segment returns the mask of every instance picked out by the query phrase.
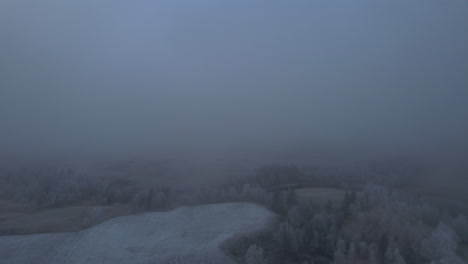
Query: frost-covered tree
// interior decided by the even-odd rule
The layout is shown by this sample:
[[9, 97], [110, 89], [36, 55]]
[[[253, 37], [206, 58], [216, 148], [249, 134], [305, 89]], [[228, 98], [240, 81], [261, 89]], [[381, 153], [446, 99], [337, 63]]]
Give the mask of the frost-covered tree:
[[324, 214], [318, 213], [319, 214], [315, 214], [312, 219], [312, 223], [313, 229], [319, 232], [327, 232], [328, 230], [328, 223], [327, 218]]
[[426, 204], [422, 205], [418, 209], [420, 214], [421, 220], [426, 224], [430, 226], [436, 226], [440, 218], [440, 214], [438, 210], [435, 208]]
[[245, 258], [246, 264], [267, 264], [268, 262], [266, 258], [264, 256], [263, 249], [254, 244], [248, 248], [248, 249], [245, 255]]
[[262, 204], [269, 204], [270, 200], [271, 199], [269, 195], [266, 191], [257, 185], [244, 184], [241, 191], [240, 196], [241, 200], [245, 201], [254, 202]]
[[333, 256], [333, 264], [346, 264], [346, 257], [344, 252], [339, 248], [337, 248], [334, 253]]
[[168, 188], [162, 187], [156, 188], [151, 188], [137, 193], [134, 197], [132, 201], [132, 207], [135, 209], [164, 209], [169, 206], [170, 192]]
[[272, 210], [282, 215], [284, 215], [287, 211], [288, 210], [287, 207], [286, 200], [282, 192], [278, 190], [273, 193], [273, 195], [271, 205]]
[[350, 244], [347, 254], [348, 259], [352, 261], [356, 259], [358, 255], [358, 251], [357, 246], [355, 241], [352, 241]]
[[343, 255], [346, 251], [346, 242], [342, 239], [340, 239], [337, 241], [336, 248], [337, 249], [343, 253]]
[[327, 200], [326, 204], [325, 205], [325, 211], [329, 214], [333, 213], [333, 208], [334, 210], [333, 204], [331, 200]]
[[384, 263], [387, 264], [393, 264], [394, 260], [394, 249], [391, 247], [387, 247], [386, 251], [385, 249], [384, 259]]
[[378, 245], [375, 243], [373, 243], [369, 245], [368, 250], [368, 259], [370, 264], [377, 264], [379, 263], [378, 250]]
[[462, 259], [455, 255], [450, 255], [452, 256], [448, 256], [435, 260], [431, 261], [430, 264], [466, 264], [466, 262], [462, 260]]
[[427, 260], [435, 260], [454, 255], [456, 251], [457, 247], [457, 239], [455, 233], [450, 228], [450, 227], [443, 223], [440, 223], [430, 236], [422, 241], [420, 251], [421, 256]]
[[368, 246], [366, 242], [364, 241], [360, 241], [358, 245], [358, 249], [359, 257], [364, 259], [368, 258]]
[[399, 249], [396, 248], [394, 251], [393, 256], [393, 260], [392, 264], [406, 264], [406, 263], [405, 259], [401, 256]]
[[300, 212], [299, 206], [295, 205], [293, 207], [289, 209], [288, 214], [288, 221], [294, 226], [299, 227], [303, 226], [306, 220], [306, 218], [304, 214]]
[[314, 231], [311, 237], [310, 242], [309, 251], [313, 253], [316, 253], [319, 248], [319, 242], [320, 244], [319, 236], [318, 232]]
[[157, 263], [166, 264], [218, 264], [225, 263], [225, 256], [217, 254], [208, 254], [204, 253], [206, 254], [192, 254], [180, 256], [173, 257], [163, 261]]
[[461, 214], [451, 220], [451, 225], [462, 242], [468, 243], [468, 222], [465, 216]]
[[280, 224], [277, 231], [273, 235], [274, 239], [283, 247], [295, 253], [302, 251], [305, 247], [306, 244], [304, 240], [304, 231], [300, 228], [296, 228], [288, 223], [286, 222]]
[[298, 202], [296, 191], [293, 189], [288, 189], [287, 194], [286, 204], [290, 207], [297, 204]]

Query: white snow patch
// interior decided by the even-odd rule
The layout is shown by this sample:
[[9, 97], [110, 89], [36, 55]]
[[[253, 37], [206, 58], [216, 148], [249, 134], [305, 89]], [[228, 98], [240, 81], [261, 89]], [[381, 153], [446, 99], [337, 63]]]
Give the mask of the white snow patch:
[[117, 264], [192, 263], [234, 263], [218, 248], [222, 242], [234, 236], [260, 231], [268, 227], [276, 217], [272, 212], [258, 205], [247, 203], [225, 203], [190, 207], [183, 207], [167, 212], [148, 213], [115, 218], [78, 233], [67, 233], [9, 236], [0, 237], [0, 264], [53, 264], [57, 263], [84, 264], [104, 264], [108, 263]]

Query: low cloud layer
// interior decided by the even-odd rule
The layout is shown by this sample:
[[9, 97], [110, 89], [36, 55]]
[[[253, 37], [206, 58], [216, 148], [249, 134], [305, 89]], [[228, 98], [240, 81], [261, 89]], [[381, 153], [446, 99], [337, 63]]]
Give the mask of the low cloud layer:
[[460, 0], [440, 1], [399, 0], [395, 1], [358, 0], [354, 1], [242, 1], [113, 1], [5, 0], [0, 2], [0, 151], [3, 156], [29, 157], [55, 155], [134, 153], [162, 148], [194, 148], [201, 152], [211, 149], [299, 146], [367, 147], [381, 149], [401, 149], [462, 150], [467, 148], [468, 121], [468, 2]]

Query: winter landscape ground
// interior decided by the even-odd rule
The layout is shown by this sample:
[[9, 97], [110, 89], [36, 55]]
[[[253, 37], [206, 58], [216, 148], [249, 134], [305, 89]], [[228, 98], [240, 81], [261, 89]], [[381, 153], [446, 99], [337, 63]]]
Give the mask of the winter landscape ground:
[[216, 261], [216, 263], [235, 263], [221, 251], [220, 245], [228, 239], [248, 237], [272, 227], [276, 217], [274, 213], [260, 206], [247, 203], [224, 203], [218, 204], [179, 208], [168, 212], [158, 213], [147, 213], [115, 218], [77, 233], [64, 233], [29, 235], [7, 236], [0, 237], [0, 264], [60, 264], [64, 263], [77, 264], [119, 264], [188, 263], [202, 263]]

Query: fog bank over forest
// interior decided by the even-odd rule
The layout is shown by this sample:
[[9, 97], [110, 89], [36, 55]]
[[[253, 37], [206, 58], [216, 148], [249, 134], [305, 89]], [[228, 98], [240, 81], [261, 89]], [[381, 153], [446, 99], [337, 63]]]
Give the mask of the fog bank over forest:
[[60, 263], [89, 264], [210, 264], [468, 264], [468, 0], [135, 0], [0, 0], [0, 263], [49, 264]]
[[206, 156], [222, 153], [286, 153], [335, 152], [345, 151], [348, 156], [374, 154], [421, 154], [451, 156], [466, 155], [468, 126], [468, 2], [460, 0], [440, 1], [433, 0], [281, 1], [116, 1], [2, 0], [0, 4], [0, 156], [4, 162], [56, 158], [132, 156], [145, 154]]

